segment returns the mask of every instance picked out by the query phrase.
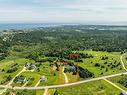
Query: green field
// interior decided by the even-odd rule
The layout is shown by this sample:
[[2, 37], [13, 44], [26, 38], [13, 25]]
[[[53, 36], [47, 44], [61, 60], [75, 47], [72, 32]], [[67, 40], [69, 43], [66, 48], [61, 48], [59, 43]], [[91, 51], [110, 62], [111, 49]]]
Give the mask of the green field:
[[44, 91], [45, 90], [36, 90], [36, 94], [34, 95], [43, 95]]
[[[30, 60], [23, 58], [6, 58], [6, 59], [1, 61], [0, 64], [0, 68], [1, 66], [0, 71], [1, 69], [0, 76], [0, 82], [2, 82], [6, 80], [6, 79], [9, 75], [13, 78], [16, 74], [20, 72], [25, 64], [25, 63], [30, 62], [32, 62]], [[11, 73], [7, 73], [8, 70], [12, 68], [14, 68], [15, 67], [18, 69], [16, 71]], [[2, 84], [6, 84], [10, 81], [7, 81]], [[17, 64], [16, 66], [12, 67], [13, 65]], [[3, 70], [3, 71], [2, 72], [2, 70]]]
[[[23, 75], [24, 75], [28, 81], [29, 82], [25, 85], [29, 87], [30, 86], [35, 86], [36, 84], [40, 79], [40, 75], [39, 74], [27, 71], [20, 74]], [[24, 84], [16, 83], [12, 82], [14, 83], [11, 85], [16, 86], [22, 86]], [[34, 80], [30, 80], [30, 77], [34, 78], [32, 79]]]
[[57, 88], [56, 90], [58, 94], [59, 95], [119, 95], [121, 92], [117, 89], [108, 83], [102, 80], [100, 81], [96, 81], [82, 84], [71, 86], [61, 88]]
[[[127, 78], [127, 75], [123, 75], [119, 76], [110, 78], [107, 79], [109, 80], [117, 85], [126, 91], [127, 91], [127, 87], [126, 87], [122, 84], [117, 81], [119, 81], [123, 79], [123, 78]], [[125, 83], [126, 84], [127, 84], [126, 80]]]
[[125, 53], [122, 58], [123, 61], [126, 68], [127, 68], [127, 53]]
[[[23, 58], [12, 58], [10, 57], [0, 62], [1, 70], [4, 69], [5, 69], [6, 72], [9, 68], [16, 63], [17, 63], [18, 70], [16, 72], [12, 73], [0, 72], [1, 76], [0, 77], [0, 81], [3, 81], [4, 77], [10, 74], [13, 78], [18, 72], [20, 72], [25, 64], [29, 62], [37, 66], [35, 70], [33, 72], [29, 71], [26, 71], [20, 74], [25, 76], [27, 80], [27, 84], [24, 86], [30, 87], [34, 87], [40, 79], [41, 76], [45, 76], [47, 80], [45, 81], [47, 82], [42, 82], [37, 86], [43, 86], [59, 84], [63, 84], [65, 83], [64, 76], [62, 72], [63, 67], [62, 66], [62, 65], [60, 66], [59, 77], [58, 79], [58, 72], [57, 70], [53, 70], [53, 67], [51, 66], [55, 66], [54, 62], [35, 62], [35, 61]], [[82, 58], [83, 62], [80, 62], [78, 63], [82, 68], [87, 69], [91, 72], [94, 73], [95, 77], [98, 77], [113, 74], [123, 72], [125, 72], [122, 68], [121, 64], [120, 59], [121, 54], [118, 52], [117, 54], [116, 52], [112, 53], [104, 52], [86, 51], [77, 51], [81, 53], [86, 53], [91, 55], [94, 57], [92, 58]], [[119, 95], [120, 93], [121, 92], [108, 83], [102, 80], [100, 81], [98, 81], [81, 84], [72, 86], [54, 89], [49, 89], [48, 91], [49, 95], [53, 95], [55, 92], [58, 93], [60, 94], [58, 95], [71, 95], [69, 94], [75, 95], [75, 93], [80, 93], [77, 95]], [[78, 81], [77, 80], [77, 76], [72, 74], [72, 73], [67, 72], [66, 74], [68, 78], [69, 82], [69, 83]], [[125, 87], [118, 83], [116, 81], [122, 77], [124, 76], [120, 76], [118, 77], [111, 78], [111, 80], [122, 88], [126, 90], [127, 90]], [[45, 91], [41, 90], [38, 90], [34, 91], [28, 91], [28, 93], [33, 93], [36, 95], [40, 95]], [[20, 84], [22, 83], [14, 83], [13, 81], [12, 85], [15, 86], [22, 86], [26, 83]], [[123, 60], [125, 63], [126, 65], [126, 58], [124, 55]], [[106, 59], [102, 60], [102, 57], [109, 57]], [[100, 65], [96, 67], [95, 65], [96, 63], [100, 64]], [[30, 77], [34, 78], [32, 79], [34, 80], [30, 80]], [[79, 78], [80, 80], [84, 80], [85, 79]], [[112, 68], [112, 65], [116, 66]], [[20, 90], [19, 93], [22, 93]], [[4, 83], [7, 84], [8, 82]], [[14, 92], [17, 93], [17, 92], [18, 91]], [[111, 63], [113, 64], [108, 64]], [[108, 69], [107, 71], [105, 70]], [[102, 67], [103, 65], [103, 69]], [[26, 92], [27, 94], [27, 91]]]
[[[120, 53], [113, 53], [103, 52], [89, 51], [81, 51], [79, 52], [86, 53], [90, 54], [94, 56], [93, 58], [89, 58], [83, 59], [83, 63], [79, 63], [80, 66], [84, 68], [88, 68], [87, 69], [95, 74], [95, 77], [103, 76], [106, 75], [118, 73], [123, 72], [124, 72], [126, 71], [122, 69], [122, 66], [120, 62], [120, 55], [121, 57]], [[111, 64], [108, 63], [112, 63], [112, 65], [117, 66], [115, 65], [119, 64], [117, 67], [113, 68], [112, 68]], [[101, 65], [99, 67], [95, 67], [95, 64], [98, 63]], [[102, 60], [102, 57], [106, 57], [104, 56], [108, 57], [108, 59]], [[103, 68], [100, 67], [103, 66]], [[106, 64], [104, 63], [107, 62]], [[107, 68], [107, 72], [106, 70]]]

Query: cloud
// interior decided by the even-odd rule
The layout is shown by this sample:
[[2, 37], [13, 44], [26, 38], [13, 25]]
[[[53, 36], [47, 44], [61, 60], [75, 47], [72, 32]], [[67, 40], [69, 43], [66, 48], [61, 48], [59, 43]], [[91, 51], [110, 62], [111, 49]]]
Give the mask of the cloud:
[[73, 22], [79, 23], [90, 22], [106, 22], [125, 21], [127, 22], [127, 0], [12, 0], [0, 0], [0, 22], [68, 22], [66, 23]]

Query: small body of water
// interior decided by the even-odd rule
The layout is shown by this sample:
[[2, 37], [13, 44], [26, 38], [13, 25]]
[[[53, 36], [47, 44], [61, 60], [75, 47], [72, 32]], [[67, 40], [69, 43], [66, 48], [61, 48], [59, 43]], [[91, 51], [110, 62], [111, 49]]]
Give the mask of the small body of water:
[[32, 24], [25, 24], [27, 23], [23, 24], [17, 24], [19, 23], [15, 24], [17, 23], [13, 24], [0, 24], [0, 30], [13, 29], [28, 29], [33, 28], [44, 27], [48, 27], [62, 25], [60, 24], [42, 24], [38, 23], [34, 24], [36, 23]]

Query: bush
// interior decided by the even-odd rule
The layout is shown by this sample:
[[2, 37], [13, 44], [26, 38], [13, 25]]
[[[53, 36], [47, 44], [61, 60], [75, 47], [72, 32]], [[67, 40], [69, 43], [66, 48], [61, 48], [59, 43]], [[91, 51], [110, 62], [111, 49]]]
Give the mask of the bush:
[[95, 67], [100, 67], [100, 65], [101, 64], [97, 63], [96, 62]]
[[82, 78], [94, 77], [94, 74], [86, 69], [83, 68], [79, 66], [78, 69], [79, 67], [79, 76]]

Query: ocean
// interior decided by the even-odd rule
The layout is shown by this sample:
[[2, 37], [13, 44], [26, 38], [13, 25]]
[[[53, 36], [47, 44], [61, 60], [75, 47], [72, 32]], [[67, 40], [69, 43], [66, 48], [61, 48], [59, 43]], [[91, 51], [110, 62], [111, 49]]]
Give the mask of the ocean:
[[0, 24], [0, 30], [14, 29], [28, 29], [41, 27], [45, 27], [58, 26], [62, 24], [48, 24], [34, 23], [29, 23], [31, 24], [27, 23], [14, 23], [16, 24], [12, 23], [14, 24]]

